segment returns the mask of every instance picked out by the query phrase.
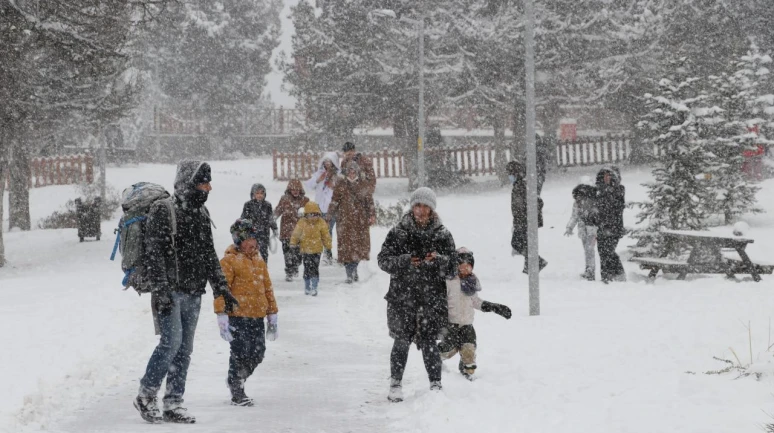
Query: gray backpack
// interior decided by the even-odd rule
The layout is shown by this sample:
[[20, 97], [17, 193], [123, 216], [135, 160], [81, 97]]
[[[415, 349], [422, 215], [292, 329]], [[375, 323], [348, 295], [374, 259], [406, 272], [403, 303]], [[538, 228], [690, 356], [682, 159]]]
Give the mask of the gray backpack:
[[159, 200], [163, 200], [170, 212], [173, 243], [176, 232], [176, 221], [174, 209], [170, 194], [160, 185], [146, 182], [142, 182], [131, 186], [123, 191], [121, 205], [124, 213], [115, 232], [117, 234], [116, 240], [110, 260], [115, 260], [116, 253], [119, 249], [122, 257], [121, 264], [124, 275], [122, 283], [124, 290], [133, 287], [139, 294], [151, 292], [151, 288], [145, 270], [145, 257], [144, 236], [146, 223], [151, 206]]

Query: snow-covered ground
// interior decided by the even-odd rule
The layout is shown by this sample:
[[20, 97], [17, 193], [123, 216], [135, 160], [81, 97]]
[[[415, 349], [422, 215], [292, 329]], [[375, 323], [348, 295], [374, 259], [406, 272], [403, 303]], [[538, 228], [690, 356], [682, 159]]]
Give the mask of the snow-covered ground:
[[[584, 171], [578, 170], [549, 179], [544, 189], [545, 226], [541, 231], [541, 253], [550, 263], [541, 275], [541, 317], [527, 315], [527, 277], [521, 273], [522, 257], [510, 257], [509, 191], [484, 180], [473, 190], [441, 193], [437, 209], [460, 246], [466, 246], [476, 253], [476, 270], [484, 287], [482, 298], [511, 306], [515, 314], [510, 322], [491, 314], [477, 314], [479, 380], [468, 383], [455, 370], [456, 362], [449, 362], [442, 394], [430, 393], [419, 353], [413, 350], [404, 382], [407, 400], [399, 405], [386, 403], [391, 339], [387, 336], [384, 295], [390, 278], [376, 267], [375, 259], [387, 229], [372, 230], [372, 262], [361, 264], [361, 283], [343, 286], [344, 269], [323, 266], [320, 297], [304, 297], [301, 282], [285, 283], [280, 252], [268, 261], [280, 308], [280, 339], [268, 343], [267, 357], [245, 388], [258, 404], [254, 408], [229, 407], [225, 380], [229, 346], [219, 338], [209, 293], [204, 299], [185, 400], [198, 421], [194, 426], [146, 425], [131, 405], [147, 359], [155, 345], [148, 298], [120, 290], [120, 265], [109, 261], [114, 223], [103, 223], [103, 241], [79, 243], [74, 230], [5, 233], [9, 266], [0, 269], [0, 326], [3, 330], [0, 354], [0, 430], [10, 432], [215, 432], [373, 432], [384, 431], [431, 432], [758, 432], [774, 410], [771, 376], [735, 380], [737, 374], [706, 375], [702, 372], [724, 368], [713, 356], [735, 360], [731, 347], [744, 365], [753, 358], [756, 370], [772, 371], [770, 324], [774, 276], [755, 284], [747, 276], [731, 283], [720, 276], [690, 276], [686, 282], [660, 277], [653, 285], [644, 282], [645, 271], [625, 262], [630, 282], [607, 285], [579, 280], [583, 262], [580, 240], [562, 236], [571, 210], [570, 190]], [[266, 184], [269, 200], [276, 204], [285, 185], [271, 180], [271, 160], [213, 162], [213, 190], [208, 204], [218, 229], [214, 232], [219, 253], [230, 243], [228, 227], [239, 214], [253, 181]], [[759, 197], [768, 213], [747, 218], [755, 243], [748, 249], [753, 259], [772, 261], [774, 254], [774, 181], [766, 181]], [[119, 189], [141, 180], [157, 182], [171, 188], [175, 168], [166, 164], [109, 169], [107, 181]], [[45, 217], [74, 195], [73, 187], [48, 187], [31, 191], [33, 220]], [[622, 174], [629, 201], [642, 199], [649, 173], [629, 169]], [[376, 197], [385, 204], [407, 196], [405, 181], [379, 181]], [[634, 225], [634, 210], [626, 213], [627, 226]], [[752, 345], [748, 340], [747, 323], [751, 323]]]

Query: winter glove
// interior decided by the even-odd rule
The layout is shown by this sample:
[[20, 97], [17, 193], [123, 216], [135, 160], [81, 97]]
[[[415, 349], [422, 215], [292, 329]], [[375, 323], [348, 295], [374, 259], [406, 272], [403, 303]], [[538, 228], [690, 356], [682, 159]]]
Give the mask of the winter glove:
[[278, 238], [278, 229], [276, 228], [272, 228], [272, 235], [274, 238]]
[[569, 237], [573, 235], [573, 229], [569, 228], [568, 228], [564, 234], [565, 236]]
[[231, 294], [230, 290], [226, 287], [222, 287], [214, 292], [215, 298], [222, 296], [224, 300], [225, 307], [224, 309], [226, 314], [230, 314], [236, 311], [239, 307], [239, 303], [235, 297]]
[[169, 314], [172, 310], [174, 303], [169, 290], [165, 289], [161, 290], [161, 289], [152, 293], [152, 302], [153, 306], [158, 313], [163, 314]]
[[275, 341], [278, 337], [278, 319], [277, 314], [269, 314], [267, 320], [266, 339], [270, 341]]
[[231, 332], [234, 328], [229, 325], [229, 319], [228, 315], [224, 314], [217, 314], [217, 321], [220, 333], [222, 339], [228, 342], [232, 342], [234, 338]]
[[481, 306], [481, 311], [486, 312], [493, 312], [505, 318], [506, 319], [510, 319], [512, 315], [510, 308], [504, 305], [490, 302], [484, 301]]

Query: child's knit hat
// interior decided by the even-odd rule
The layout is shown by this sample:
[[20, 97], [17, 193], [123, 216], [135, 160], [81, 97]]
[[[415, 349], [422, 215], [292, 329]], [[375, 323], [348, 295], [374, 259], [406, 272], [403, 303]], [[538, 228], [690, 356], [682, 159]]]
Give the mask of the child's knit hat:
[[257, 238], [257, 234], [250, 219], [245, 219], [241, 218], [236, 220], [234, 224], [231, 226], [230, 231], [234, 244], [238, 247], [245, 240], [252, 238]]
[[466, 263], [470, 264], [473, 268], [475, 266], [474, 261], [475, 263], [473, 252], [465, 247], [462, 247], [457, 250], [459, 264]]
[[410, 205], [412, 208], [417, 204], [423, 204], [431, 208], [435, 212], [437, 199], [435, 192], [431, 189], [427, 187], [420, 187], [414, 191], [411, 195], [410, 201]]

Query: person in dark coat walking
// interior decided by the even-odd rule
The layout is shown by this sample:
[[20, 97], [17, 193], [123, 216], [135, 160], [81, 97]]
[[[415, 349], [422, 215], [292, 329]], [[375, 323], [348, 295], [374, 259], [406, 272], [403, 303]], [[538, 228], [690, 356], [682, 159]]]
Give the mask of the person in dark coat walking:
[[[506, 167], [506, 171], [512, 184], [511, 201], [511, 210], [513, 218], [513, 229], [511, 243], [514, 253], [524, 256], [524, 262], [523, 273], [528, 273], [528, 242], [527, 199], [526, 173], [523, 165], [516, 161], [510, 161]], [[542, 212], [543, 204], [542, 199], [538, 196], [538, 227], [543, 227], [543, 222]], [[539, 256], [539, 269], [541, 270], [547, 265], [547, 261]]]
[[395, 402], [402, 400], [402, 381], [411, 342], [415, 342], [422, 351], [425, 367], [433, 390], [441, 390], [441, 360], [437, 342], [448, 322], [448, 305], [446, 291], [446, 279], [456, 277], [457, 269], [456, 249], [452, 235], [442, 224], [436, 212], [436, 195], [430, 188], [422, 187], [411, 194], [411, 209], [388, 234], [378, 256], [378, 267], [391, 275], [389, 289], [385, 298], [388, 302], [387, 315], [389, 332], [394, 341], [390, 359], [391, 373], [389, 400]]
[[[211, 168], [206, 162], [183, 160], [177, 167], [174, 197], [155, 202], [151, 207], [146, 225], [145, 242], [147, 275], [153, 288], [151, 301], [160, 332], [160, 340], [147, 365], [134, 405], [144, 420], [154, 423], [163, 421], [179, 423], [195, 423], [195, 418], [182, 406], [188, 368], [190, 364], [194, 337], [206, 284], [210, 284], [214, 296], [223, 298], [225, 311], [229, 313], [236, 310], [239, 304], [230, 291], [214, 247], [209, 212], [204, 205], [211, 190]], [[166, 376], [163, 417], [158, 408], [157, 394]]]
[[600, 259], [601, 275], [603, 282], [607, 283], [611, 281], [625, 281], [626, 277], [622, 263], [616, 251], [618, 243], [625, 233], [623, 222], [623, 214], [625, 207], [625, 187], [620, 184], [620, 176], [614, 168], [603, 168], [598, 173], [596, 179], [597, 194], [596, 198], [597, 212], [597, 246]]
[[268, 262], [270, 235], [270, 231], [277, 237], [278, 228], [273, 213], [273, 209], [271, 203], [266, 200], [266, 188], [261, 184], [254, 184], [251, 188], [250, 196], [252, 198], [244, 204], [241, 219], [248, 219], [253, 222], [254, 227], [259, 245], [259, 251], [266, 264]]

